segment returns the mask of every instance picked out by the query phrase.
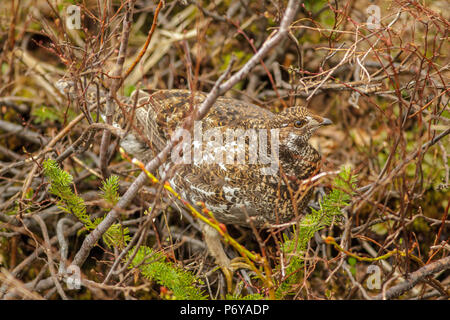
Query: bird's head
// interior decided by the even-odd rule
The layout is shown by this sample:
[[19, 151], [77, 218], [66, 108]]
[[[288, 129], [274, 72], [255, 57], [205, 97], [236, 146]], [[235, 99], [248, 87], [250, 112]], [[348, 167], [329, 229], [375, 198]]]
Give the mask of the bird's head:
[[101, 116], [105, 111], [105, 106], [107, 93], [105, 89], [101, 84], [97, 85], [91, 82], [87, 88], [83, 87], [83, 83], [80, 81], [76, 83], [74, 80], [66, 78], [62, 78], [55, 83], [55, 86], [62, 95], [66, 97], [71, 101], [75, 101], [78, 99], [81, 101], [85, 101], [88, 108], [90, 108], [93, 106], [99, 106]]
[[291, 107], [279, 113], [273, 120], [272, 128], [279, 128], [280, 144], [286, 146], [294, 151], [301, 147], [301, 145], [307, 144], [313, 133], [322, 126], [331, 125], [332, 121], [326, 118], [314, 114], [304, 107]]
[[72, 100], [77, 98], [77, 95], [81, 99], [87, 98], [89, 103], [97, 103], [97, 94], [99, 94], [99, 98], [106, 97], [107, 93], [106, 89], [102, 82], [89, 82], [86, 89], [84, 82], [80, 81], [75, 82], [73, 79], [67, 78], [60, 78], [55, 84], [56, 89], [63, 95], [67, 97]]
[[55, 84], [55, 87], [58, 89], [61, 94], [65, 96], [69, 96], [70, 99], [72, 99], [76, 98], [75, 85], [74, 81], [68, 79], [62, 78], [63, 79], [59, 79]]

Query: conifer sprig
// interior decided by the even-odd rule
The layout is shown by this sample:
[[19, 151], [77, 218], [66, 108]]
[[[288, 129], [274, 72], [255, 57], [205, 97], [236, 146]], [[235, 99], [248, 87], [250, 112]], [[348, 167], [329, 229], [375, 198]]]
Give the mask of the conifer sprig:
[[[85, 226], [88, 231], [94, 230], [104, 218], [96, 218], [93, 222], [87, 213], [85, 203], [83, 199], [73, 192], [71, 186], [73, 182], [73, 177], [67, 172], [61, 169], [56, 161], [49, 159], [43, 162], [45, 176], [49, 179], [50, 185], [49, 192], [59, 198], [58, 203], [58, 207], [64, 211], [75, 215]], [[117, 247], [121, 248], [125, 246], [130, 239], [128, 228], [124, 228], [119, 224], [113, 224], [103, 236], [103, 240], [108, 247]], [[119, 199], [118, 189], [119, 187], [119, 180], [117, 176], [112, 176], [105, 181], [101, 189], [103, 198], [113, 207]]]

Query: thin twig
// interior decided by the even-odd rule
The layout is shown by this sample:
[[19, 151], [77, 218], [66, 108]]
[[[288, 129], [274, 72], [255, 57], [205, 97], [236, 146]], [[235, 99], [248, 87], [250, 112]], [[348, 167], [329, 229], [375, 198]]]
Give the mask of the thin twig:
[[450, 256], [446, 257], [431, 263], [410, 274], [408, 279], [405, 281], [388, 289], [382, 294], [377, 295], [374, 299], [390, 299], [395, 298], [403, 294], [412, 288], [420, 282], [424, 280], [425, 277], [430, 276], [441, 271], [445, 270], [450, 269]]

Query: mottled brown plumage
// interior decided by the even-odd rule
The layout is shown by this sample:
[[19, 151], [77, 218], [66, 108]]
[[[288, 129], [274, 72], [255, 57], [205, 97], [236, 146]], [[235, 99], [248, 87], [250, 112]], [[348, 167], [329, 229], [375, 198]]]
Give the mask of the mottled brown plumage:
[[[215, 139], [203, 139], [198, 142], [183, 139], [179, 145], [178, 156], [183, 157], [191, 150], [192, 154], [183, 159], [191, 159], [191, 162], [176, 163], [176, 171], [169, 181], [174, 189], [193, 205], [202, 201], [220, 223], [249, 226], [250, 222], [257, 227], [288, 222], [297, 216], [301, 216], [313, 192], [305, 181], [319, 171], [322, 156], [307, 142], [315, 130], [324, 125], [332, 124], [330, 120], [313, 114], [304, 107], [293, 107], [276, 114], [258, 106], [231, 98], [219, 97], [204, 118], [196, 124], [206, 133], [211, 129], [224, 138], [228, 132], [236, 134], [218, 148], [210, 145]], [[199, 105], [207, 95], [201, 92], [192, 93], [185, 90], [161, 90], [150, 94], [138, 90], [128, 99], [122, 99], [122, 106], [116, 109], [115, 125], [130, 125], [130, 129], [121, 142], [121, 146], [129, 153], [144, 162], [151, 160], [168, 142], [187, 116], [192, 113], [194, 106]], [[205, 225], [203, 229], [208, 247], [221, 266], [231, 267], [221, 245], [217, 232]], [[267, 144], [259, 148], [257, 157], [249, 149], [252, 131], [266, 133]], [[240, 141], [245, 153], [239, 164], [235, 156], [228, 162], [226, 157], [239, 145], [236, 141]], [[272, 168], [274, 154], [272, 137], [279, 137], [279, 147], [276, 159], [276, 170], [267, 175], [267, 168]], [[58, 85], [62, 92], [72, 94], [73, 86], [61, 81]], [[92, 103], [96, 103], [95, 90], [91, 90], [86, 94]], [[211, 158], [221, 150], [223, 157], [211, 162]], [[103, 94], [100, 108], [103, 113], [105, 101]], [[262, 163], [264, 154], [272, 163]], [[138, 94], [137, 108], [131, 108]], [[169, 161], [163, 168], [162, 172], [173, 164]], [[258, 142], [261, 143], [261, 136], [257, 135]], [[203, 150], [199, 157], [198, 150]]]
[[[255, 226], [260, 227], [269, 224], [283, 223], [290, 220], [297, 214], [301, 215], [311, 193], [303, 181], [319, 171], [321, 156], [308, 142], [309, 137], [320, 126], [330, 124], [329, 120], [312, 114], [306, 108], [294, 107], [277, 114], [252, 104], [228, 98], [220, 97], [200, 123], [204, 132], [215, 127], [226, 137], [226, 130], [267, 130], [267, 154], [270, 155], [270, 129], [279, 129], [279, 162], [281, 170], [272, 175], [262, 173], [260, 168], [269, 166], [259, 163], [249, 163], [248, 140], [246, 147], [245, 163], [227, 164], [225, 160], [220, 163], [200, 163], [180, 164], [174, 176], [170, 181], [174, 188], [187, 200], [194, 204], [201, 201], [213, 212], [217, 220], [223, 223], [249, 226], [248, 217], [252, 217]], [[162, 90], [140, 98], [139, 105], [143, 105], [142, 110], [136, 110], [136, 126], [144, 131], [149, 139], [145, 142], [133, 133], [121, 142], [122, 147], [142, 160], [149, 160], [166, 144], [187, 115], [191, 114], [193, 105], [199, 105], [207, 95], [199, 92], [193, 96], [188, 90]], [[224, 153], [229, 152], [230, 145], [224, 145]], [[206, 144], [204, 140], [201, 148], [206, 149]]]

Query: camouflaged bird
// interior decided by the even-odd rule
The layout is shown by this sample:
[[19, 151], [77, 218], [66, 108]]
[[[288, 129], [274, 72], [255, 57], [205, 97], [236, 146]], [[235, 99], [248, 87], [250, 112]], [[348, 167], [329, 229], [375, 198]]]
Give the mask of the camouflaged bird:
[[[312, 134], [322, 126], [332, 124], [330, 120], [313, 114], [305, 107], [293, 107], [276, 114], [253, 104], [229, 98], [219, 97], [203, 119], [197, 124], [205, 132], [215, 130], [216, 136], [209, 141], [204, 137], [199, 140], [182, 139], [179, 158], [191, 160], [196, 157], [196, 152], [208, 150], [215, 152], [221, 151], [224, 156], [217, 161], [216, 155], [203, 154], [198, 161], [185, 161], [177, 164], [175, 173], [169, 181], [173, 188], [186, 200], [195, 205], [200, 201], [213, 212], [215, 218], [222, 223], [249, 226], [251, 221], [255, 227], [259, 227], [288, 222], [297, 216], [301, 216], [313, 192], [305, 181], [319, 172], [322, 156], [307, 142]], [[129, 153], [144, 162], [151, 160], [168, 142], [187, 116], [206, 98], [206, 94], [201, 92], [192, 93], [186, 90], [161, 90], [149, 94], [139, 90], [128, 99], [121, 99], [125, 107], [116, 110], [116, 127], [122, 122], [131, 124], [131, 129], [121, 141], [121, 146]], [[270, 174], [262, 169], [268, 167], [268, 163], [261, 163], [259, 157], [250, 152], [250, 142], [253, 137], [252, 132], [266, 132], [266, 144], [256, 150], [268, 154], [274, 151], [269, 143], [276, 140], [278, 144], [276, 170]], [[224, 136], [231, 131], [236, 139], [245, 135], [239, 146], [233, 139], [221, 144], [220, 148], [208, 146], [220, 133]], [[245, 154], [244, 161], [237, 162], [236, 158], [224, 160], [230, 154], [238, 154], [238, 147], [244, 147]], [[59, 82], [57, 86], [63, 93], [68, 93], [72, 86], [66, 82]], [[213, 254], [222, 265], [227, 265], [228, 261], [223, 252]], [[214, 239], [212, 228], [203, 230], [208, 240]], [[133, 101], [138, 98], [136, 108], [132, 109]], [[218, 246], [208, 244], [209, 248]], [[190, 152], [191, 156], [183, 158]], [[103, 110], [104, 98], [101, 103]], [[169, 160], [166, 167], [171, 165]]]
[[[179, 164], [174, 177], [169, 181], [174, 189], [180, 193], [183, 198], [194, 204], [202, 202], [211, 210], [218, 221], [227, 224], [234, 224], [248, 226], [250, 217], [256, 227], [287, 222], [293, 218], [296, 214], [300, 215], [309, 200], [312, 190], [305, 192], [306, 188], [302, 182], [318, 172], [321, 158], [319, 154], [308, 142], [311, 135], [319, 127], [330, 124], [330, 120], [314, 115], [302, 107], [294, 107], [277, 114], [252, 104], [229, 98], [219, 97], [199, 124], [204, 132], [215, 128], [223, 136], [230, 131], [245, 133], [252, 129], [258, 132], [267, 131], [267, 148], [270, 149], [271, 133], [277, 128], [279, 145], [278, 153], [279, 169], [272, 174], [268, 174], [261, 168], [267, 168], [268, 164], [262, 164], [258, 160], [250, 161], [252, 156], [249, 152], [250, 133], [245, 142], [245, 161], [239, 163], [225, 160], [226, 153], [235, 152], [236, 143], [221, 144], [224, 157], [217, 160], [216, 155], [203, 155], [200, 162], [190, 161]], [[146, 107], [136, 110], [136, 127], [141, 128], [149, 140], [145, 141], [132, 134], [123, 139], [121, 145], [124, 149], [144, 161], [149, 160], [158, 152], [162, 149], [185, 119], [192, 111], [193, 105], [199, 105], [206, 97], [205, 93], [198, 92], [192, 97], [191, 92], [184, 90], [165, 90], [155, 92], [139, 100]], [[201, 149], [193, 143], [187, 148], [193, 153], [192, 158], [196, 156], [196, 152], [207, 150], [217, 152], [214, 148], [208, 148], [208, 140], [203, 136]], [[206, 161], [208, 156], [217, 161]], [[268, 150], [265, 155], [270, 154], [272, 150]]]

